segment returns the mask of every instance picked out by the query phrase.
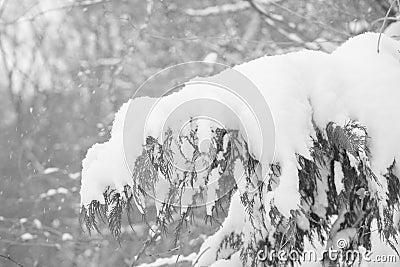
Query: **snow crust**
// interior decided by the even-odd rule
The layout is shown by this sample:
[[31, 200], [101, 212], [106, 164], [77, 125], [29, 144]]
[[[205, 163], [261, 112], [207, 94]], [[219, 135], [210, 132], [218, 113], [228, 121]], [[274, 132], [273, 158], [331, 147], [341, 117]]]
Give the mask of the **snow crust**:
[[[298, 188], [298, 167], [296, 153], [310, 159], [310, 150], [315, 133], [312, 123], [312, 119], [320, 129], [324, 129], [329, 122], [334, 122], [338, 125], [343, 125], [350, 120], [356, 120], [366, 127], [370, 137], [371, 167], [381, 182], [382, 176], [395, 159], [400, 159], [400, 106], [399, 102], [400, 96], [400, 43], [383, 35], [380, 44], [380, 54], [376, 50], [378, 35], [373, 33], [366, 33], [350, 39], [331, 54], [313, 51], [304, 51], [277, 56], [266, 56], [238, 66], [234, 68], [247, 76], [258, 88], [270, 107], [275, 125], [275, 154], [274, 161], [280, 163], [282, 170], [279, 184], [270, 198], [284, 216], [289, 216], [290, 210], [297, 209], [300, 203]], [[105, 143], [93, 145], [88, 151], [86, 157], [83, 161], [81, 196], [81, 205], [88, 205], [93, 199], [105, 203], [102, 194], [107, 187], [123, 190], [124, 185], [132, 185], [131, 173], [127, 167], [142, 152], [143, 132], [156, 138], [160, 138], [162, 134], [160, 125], [165, 119], [164, 114], [169, 114], [177, 106], [191, 99], [212, 99], [226, 103], [234, 115], [225, 116], [227, 110], [221, 109], [210, 110], [206, 105], [202, 110], [188, 108], [187, 112], [178, 114], [168, 124], [173, 125], [193, 115], [211, 114], [222, 121], [224, 125], [232, 129], [245, 129], [248, 136], [250, 152], [259, 156], [262, 138], [248, 107], [230, 95], [212, 85], [194, 83], [178, 92], [159, 99], [143, 97], [130, 100], [122, 106], [115, 116], [111, 139]], [[123, 137], [124, 126], [129, 136], [129, 148], [133, 151], [132, 158], [126, 158], [124, 154]], [[129, 104], [137, 115], [134, 121], [124, 121]], [[383, 199], [386, 191], [384, 182], [382, 187], [371, 185], [371, 190], [378, 191]], [[268, 169], [269, 161], [265, 158], [260, 158], [264, 171]], [[212, 125], [205, 124], [200, 128], [209, 130]], [[400, 174], [398, 163], [395, 171]], [[207, 131], [202, 131], [202, 135], [207, 136]], [[157, 101], [156, 109], [151, 109]]]

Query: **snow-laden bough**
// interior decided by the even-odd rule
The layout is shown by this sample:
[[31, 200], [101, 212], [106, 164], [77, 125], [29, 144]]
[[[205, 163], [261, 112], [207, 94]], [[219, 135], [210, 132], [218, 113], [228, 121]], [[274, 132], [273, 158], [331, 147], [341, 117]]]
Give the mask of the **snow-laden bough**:
[[[206, 209], [206, 214], [211, 217], [218, 208], [219, 199], [227, 195], [231, 200], [230, 212], [219, 231], [205, 241], [194, 264], [198, 266], [208, 266], [220, 259], [225, 263], [230, 258], [246, 266], [256, 266], [259, 248], [278, 249], [288, 251], [304, 251], [305, 242], [316, 241], [326, 247], [338, 248], [338, 239], [347, 241], [344, 249], [371, 249], [371, 227], [378, 227], [380, 235], [394, 249], [399, 226], [397, 213], [400, 197], [400, 165], [396, 163], [400, 158], [400, 43], [385, 36], [380, 40], [380, 53], [376, 51], [378, 34], [367, 33], [350, 39], [331, 54], [313, 51], [303, 51], [284, 55], [263, 57], [232, 68], [245, 75], [257, 88], [269, 107], [273, 120], [273, 134], [260, 131], [250, 109], [235, 97], [206, 83], [189, 82], [179, 91], [160, 98], [140, 97], [130, 100], [116, 113], [110, 140], [90, 148], [83, 162], [81, 195], [82, 217], [88, 229], [96, 228], [96, 216], [106, 219], [114, 234], [120, 234], [121, 213], [133, 211], [132, 202], [142, 215], [146, 215], [146, 197], [154, 197], [158, 214], [157, 227], [166, 227], [176, 211], [179, 219], [186, 222], [201, 198]], [[229, 106], [229, 112], [223, 108], [206, 106], [189, 107], [172, 118], [168, 117], [181, 104], [191, 100], [208, 98], [224, 102]], [[196, 116], [212, 116], [214, 111], [218, 121], [193, 121]], [[233, 181], [233, 185], [221, 196], [222, 176], [224, 182]], [[202, 149], [199, 140], [211, 140], [206, 149]], [[273, 146], [265, 144], [265, 137], [273, 138]], [[267, 263], [273, 266], [278, 259], [272, 257]], [[189, 121], [188, 127], [182, 127], [182, 121]], [[201, 164], [195, 161], [204, 156]], [[262, 153], [265, 148], [271, 153]], [[197, 172], [202, 166], [205, 171]]]

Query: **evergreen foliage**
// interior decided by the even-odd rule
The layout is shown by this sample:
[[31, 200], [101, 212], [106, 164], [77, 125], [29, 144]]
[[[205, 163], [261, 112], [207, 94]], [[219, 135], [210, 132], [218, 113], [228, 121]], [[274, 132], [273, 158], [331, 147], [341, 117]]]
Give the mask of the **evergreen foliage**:
[[[243, 266], [257, 266], [257, 253], [260, 249], [294, 251], [301, 253], [304, 249], [304, 238], [308, 237], [312, 242], [324, 242], [331, 245], [336, 234], [344, 229], [354, 229], [356, 233], [343, 250], [358, 250], [360, 246], [371, 249], [371, 224], [375, 219], [378, 225], [380, 236], [395, 250], [394, 244], [399, 236], [398, 225], [393, 225], [393, 217], [399, 206], [400, 195], [399, 189], [399, 178], [394, 172], [395, 161], [389, 167], [386, 176], [388, 191], [384, 199], [378, 192], [380, 186], [376, 175], [370, 169], [369, 160], [372, 156], [369, 151], [367, 129], [355, 121], [350, 121], [343, 126], [330, 123], [323, 129], [315, 129], [317, 134], [313, 141], [312, 158], [308, 159], [301, 155], [297, 155], [301, 206], [296, 210], [292, 210], [289, 219], [282, 215], [272, 202], [266, 203], [266, 197], [279, 183], [281, 168], [278, 162], [271, 163], [268, 180], [257, 179], [256, 170], [259, 163], [247, 150], [247, 144], [238, 131], [232, 130], [216, 129], [213, 135], [214, 146], [210, 146], [208, 157], [211, 161], [208, 168], [204, 186], [192, 196], [192, 204], [183, 209], [179, 205], [186, 186], [191, 188], [199, 177], [195, 168], [181, 176], [177, 175], [177, 169], [171, 163], [175, 153], [182, 153], [180, 146], [182, 139], [186, 139], [194, 148], [193, 157], [186, 160], [190, 166], [201, 154], [195, 129], [187, 136], [174, 137], [171, 130], [167, 130], [165, 140], [161, 143], [152, 137], [148, 137], [141, 156], [136, 160], [133, 175], [133, 188], [126, 186], [123, 195], [110, 188], [104, 194], [104, 205], [95, 200], [87, 207], [81, 207], [81, 222], [89, 230], [99, 230], [98, 221], [106, 222], [113, 235], [118, 238], [121, 232], [122, 215], [126, 213], [129, 224], [134, 202], [141, 207], [143, 219], [147, 220], [145, 200], [149, 193], [154, 193], [159, 171], [163, 174], [170, 186], [168, 195], [163, 202], [156, 221], [156, 229], [160, 229], [163, 234], [168, 234], [171, 223], [177, 221], [174, 232], [176, 244], [183, 226], [192, 224], [195, 209], [204, 208], [197, 204], [205, 202], [210, 173], [217, 167], [221, 176], [219, 183], [218, 199], [213, 205], [212, 214], [205, 217], [206, 222], [215, 223], [216, 214], [223, 211], [223, 202], [229, 200], [238, 187], [233, 176], [234, 165], [239, 163], [243, 165], [245, 172], [246, 191], [240, 193], [240, 199], [247, 215], [246, 221], [250, 223], [251, 230], [239, 234], [232, 232], [224, 237], [216, 252], [217, 258], [228, 257], [239, 250]], [[339, 163], [343, 174], [343, 190], [336, 189], [338, 174], [334, 165]], [[283, 263], [274, 258], [264, 263], [271, 266], [293, 263], [291, 259]], [[328, 206], [321, 210], [318, 199], [322, 194], [326, 194]], [[326, 257], [325, 264], [343, 264], [350, 267], [351, 262], [333, 262]], [[224, 143], [224, 135], [229, 135], [228, 144]], [[173, 151], [173, 143], [177, 144], [178, 151]], [[223, 157], [216, 157], [221, 151]]]

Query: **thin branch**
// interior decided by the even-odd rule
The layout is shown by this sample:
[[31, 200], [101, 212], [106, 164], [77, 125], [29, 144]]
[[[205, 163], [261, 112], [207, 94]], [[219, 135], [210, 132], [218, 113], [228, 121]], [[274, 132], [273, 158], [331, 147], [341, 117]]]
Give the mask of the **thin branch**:
[[[11, 102], [13, 106], [14, 109], [16, 105], [16, 100], [13, 91], [13, 87], [12, 80], [13, 70], [10, 68], [9, 67], [7, 63], [7, 55], [2, 40], [4, 39], [3, 36], [0, 36], [0, 51], [3, 63], [3, 67], [5, 71], [7, 74], [7, 79], [8, 79], [7, 83], [8, 94], [9, 92]], [[5, 34], [2, 31], [1, 35]], [[18, 112], [18, 110], [15, 110], [15, 112]]]
[[202, 251], [198, 257], [197, 257], [195, 261], [195, 262], [191, 265], [194, 266], [198, 263], [199, 259], [203, 256], [204, 253], [210, 249], [210, 247], [207, 247], [206, 249]]
[[27, 246], [37, 246], [46, 247], [50, 247], [58, 249], [59, 247], [59, 246], [55, 244], [51, 244], [35, 242], [28, 242], [24, 243], [10, 240], [2, 239], [0, 239], [0, 243], [10, 244], [10, 245]]
[[232, 13], [245, 10], [249, 8], [250, 4], [246, 1], [242, 1], [234, 4], [226, 4], [218, 6], [213, 6], [202, 9], [191, 9], [191, 8], [184, 10], [184, 14], [191, 16], [200, 16], [198, 17], [210, 16], [219, 15], [228, 13]]
[[21, 267], [25, 267], [24, 266], [13, 259], [9, 256], [1, 255], [0, 253], [0, 257], [1, 257], [12, 262], [16, 265]]
[[386, 14], [381, 27], [380, 30], [378, 39], [377, 48], [377, 53], [381, 52], [380, 51], [380, 42], [383, 31], [390, 13], [394, 5], [395, 1], [392, 1], [390, 6]]
[[295, 29], [284, 23], [283, 20], [276, 15], [267, 13], [252, 0], [247, 0], [254, 9], [265, 18], [265, 22], [272, 27], [282, 35], [293, 42], [310, 49], [315, 49], [315, 46], [312, 45], [312, 41], [305, 41], [297, 34], [289, 32], [286, 30], [282, 28], [277, 26], [276, 23], [283, 25], [287, 28], [288, 27], [292, 29], [290, 30], [295, 30]]
[[52, 8], [45, 10], [39, 12], [30, 16], [23, 17], [19, 17], [11, 21], [2, 23], [0, 25], [8, 25], [26, 21], [32, 21], [41, 16], [44, 15], [49, 12], [71, 9], [78, 7], [87, 7], [95, 5], [102, 4], [109, 2], [111, 2], [111, 0], [85, 0], [87, 1], [83, 1], [67, 5], [65, 5], [58, 7]]
[[[287, 41], [265, 40], [260, 41], [252, 40], [245, 40], [241, 37], [235, 38], [236, 37], [218, 36], [203, 36], [181, 37], [171, 37], [162, 35], [157, 32], [151, 33], [146, 31], [142, 31], [143, 34], [151, 38], [167, 41], [178, 42], [195, 42], [193, 41], [202, 42], [206, 42], [209, 40], [236, 40], [245, 42], [249, 43], [260, 44], [271, 44], [286, 45], [290, 45], [294, 43], [299, 43], [294, 41]], [[329, 40], [323, 41], [314, 41], [313, 43], [319, 44], [324, 43], [335, 43], [339, 44], [339, 41]], [[139, 27], [138, 27], [131, 22], [127, 23], [135, 30], [140, 31]], [[218, 50], [218, 47], [215, 46], [211, 47], [215, 50]], [[272, 19], [271, 21], [273, 24], [274, 22]], [[211, 43], [208, 45], [212, 45]]]
[[179, 260], [179, 258], [181, 255], [182, 254], [178, 254], [175, 264], [175, 267], [179, 266], [177, 265]]
[[167, 251], [161, 253], [155, 254], [145, 254], [148, 256], [154, 256], [159, 257], [163, 255], [165, 255], [178, 250], [181, 249], [181, 246], [179, 246], [172, 248], [167, 250]]
[[148, 246], [152, 244], [152, 243], [156, 241], [156, 240], [160, 235], [160, 233], [155, 233], [153, 236], [146, 240], [141, 249], [135, 258], [135, 259], [131, 265], [131, 267], [135, 266], [136, 265], [138, 261], [141, 256], [141, 255], [145, 254], [145, 252]]
[[371, 21], [371, 26], [375, 25], [377, 23], [385, 20], [386, 18], [386, 21], [400, 21], [400, 18], [394, 17], [381, 17], [383, 18], [379, 18], [375, 20], [372, 23]]
[[346, 37], [350, 37], [351, 36], [347, 33], [339, 30], [335, 28], [328, 25], [321, 21], [317, 18], [313, 16], [304, 16], [298, 13], [293, 10], [282, 5], [272, 1], [271, 4], [284, 10], [298, 17], [306, 20], [319, 25], [331, 31], [342, 35]]
[[261, 8], [252, 0], [247, 0], [247, 1], [251, 6], [252, 7], [259, 13], [264, 16], [270, 19], [272, 19], [272, 17]]
[[0, 3], [0, 18], [1, 18], [3, 14], [8, 1], [9, 0], [1, 0]]

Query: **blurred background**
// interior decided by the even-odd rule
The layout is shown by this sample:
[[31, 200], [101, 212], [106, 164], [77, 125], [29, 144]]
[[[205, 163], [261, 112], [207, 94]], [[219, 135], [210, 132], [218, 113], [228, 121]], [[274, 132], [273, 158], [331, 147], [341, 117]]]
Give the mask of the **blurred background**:
[[[111, 236], [105, 224], [101, 224], [101, 234], [83, 232], [78, 221], [81, 161], [90, 145], [109, 139], [114, 114], [122, 103], [128, 100], [145, 80], [158, 71], [174, 64], [196, 60], [204, 60], [222, 63], [232, 66], [265, 55], [275, 55], [306, 48], [330, 52], [349, 37], [368, 31], [379, 31], [395, 21], [398, 14], [398, 6], [387, 0], [312, 0], [308, 1], [280, 0], [229, 1], [225, 0], [52, 0], [0, 0], [0, 266], [132, 266], [177, 254], [183, 255], [177, 266], [188, 266], [183, 256], [198, 251], [204, 238], [218, 229], [219, 225], [197, 220], [194, 226], [180, 238], [178, 247], [173, 247], [169, 238], [149, 241], [149, 231], [139, 215], [133, 218], [133, 229], [125, 225], [119, 241]], [[137, 253], [142, 256], [135, 261]]]

